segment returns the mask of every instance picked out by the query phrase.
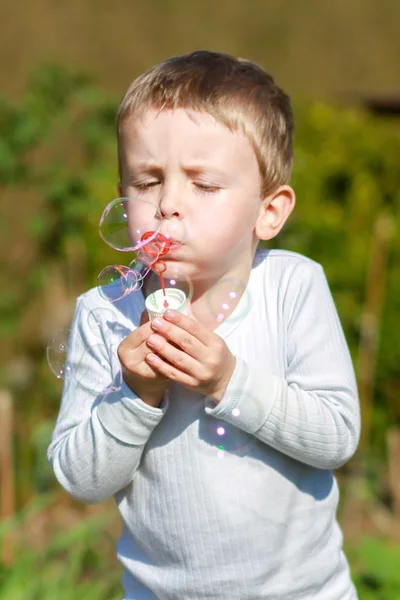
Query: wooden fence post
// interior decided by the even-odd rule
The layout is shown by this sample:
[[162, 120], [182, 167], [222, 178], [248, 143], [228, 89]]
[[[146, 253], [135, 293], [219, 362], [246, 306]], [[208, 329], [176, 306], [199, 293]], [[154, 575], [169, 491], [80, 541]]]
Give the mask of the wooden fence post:
[[[14, 426], [13, 419], [13, 404], [11, 395], [6, 389], [0, 389], [0, 496], [1, 500], [0, 511], [0, 520], [14, 516], [15, 512], [15, 491], [14, 472], [13, 449], [13, 430]], [[11, 535], [6, 535], [3, 540], [2, 557], [5, 564], [10, 567], [13, 562], [14, 558], [14, 547]]]
[[400, 525], [400, 428], [394, 428], [388, 431], [387, 439], [388, 447], [389, 481], [393, 502], [394, 515], [398, 525]]
[[361, 317], [360, 341], [357, 368], [357, 374], [362, 422], [360, 448], [361, 456], [365, 451], [369, 442], [375, 378], [375, 371], [378, 352], [380, 323], [386, 285], [386, 277], [390, 239], [393, 227], [391, 217], [382, 211], [376, 219], [372, 234], [367, 276], [365, 304]]

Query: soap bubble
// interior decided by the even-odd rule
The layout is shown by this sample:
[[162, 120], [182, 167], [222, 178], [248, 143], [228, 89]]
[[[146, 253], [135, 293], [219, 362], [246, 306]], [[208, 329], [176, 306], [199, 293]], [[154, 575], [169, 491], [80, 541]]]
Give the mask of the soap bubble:
[[249, 312], [251, 307], [251, 298], [245, 284], [232, 277], [227, 277], [219, 282], [211, 288], [207, 295], [207, 301], [211, 312], [219, 323], [228, 319], [230, 323], [244, 319]]
[[[94, 344], [84, 349], [76, 367], [74, 377], [79, 386], [95, 395], [104, 394], [119, 390], [121, 386], [121, 377], [120, 364], [115, 351], [111, 351], [103, 344]], [[106, 376], [107, 383], [104, 385], [104, 374], [100, 370], [107, 371]]]
[[256, 442], [256, 438], [252, 435], [229, 423], [225, 422], [221, 426], [221, 421], [211, 416], [206, 416], [207, 434], [207, 440], [211, 445], [215, 446], [218, 456], [222, 456], [221, 452], [226, 452], [240, 456], [244, 456], [247, 455]]
[[100, 307], [92, 309], [89, 313], [88, 318], [88, 324], [93, 334], [97, 337], [102, 337], [102, 331], [106, 333], [114, 333], [114, 332], [118, 325], [118, 320], [115, 312], [108, 308], [103, 308]]
[[142, 247], [147, 242], [142, 242], [140, 237], [147, 232], [151, 231], [154, 238], [160, 230], [162, 216], [157, 206], [151, 202], [134, 198], [116, 198], [109, 203], [104, 210], [101, 217], [99, 227], [99, 232], [102, 239], [115, 250], [124, 251], [134, 251]]
[[[112, 347], [110, 351], [104, 344], [95, 344], [84, 349], [79, 359], [72, 365], [67, 359], [68, 346], [71, 330], [67, 329], [59, 330], [47, 348], [47, 358], [50, 369], [55, 374], [57, 378], [67, 381], [75, 381], [79, 386], [95, 395], [101, 394], [107, 394], [113, 391], [117, 391], [121, 388], [122, 376], [119, 359], [117, 353], [117, 346]], [[108, 372], [105, 378], [103, 373], [99, 382], [99, 366]], [[92, 312], [91, 323], [95, 322], [94, 310]], [[104, 379], [108, 380], [104, 386]]]
[[175, 218], [168, 219], [164, 218], [161, 223], [161, 226], [159, 232], [161, 234], [171, 241], [171, 246], [170, 251], [173, 252], [175, 246], [178, 246], [184, 242], [187, 236], [186, 226], [184, 222]]
[[167, 263], [167, 268], [164, 274], [164, 282], [166, 288], [170, 288], [179, 289], [183, 291], [188, 299], [191, 300], [193, 296], [193, 284], [190, 278], [181, 267], [176, 264], [172, 262]]
[[[190, 278], [181, 267], [171, 261], [172, 262], [165, 263], [166, 269], [163, 273], [163, 277], [165, 288], [179, 289], [184, 292], [187, 298], [191, 300], [193, 296], [193, 284]], [[160, 289], [160, 278], [153, 273], [149, 278], [148, 285], [148, 295]]]
[[98, 291], [103, 298], [111, 302], [119, 301], [130, 293], [139, 289], [139, 279], [143, 279], [137, 271], [123, 265], [111, 265], [104, 268], [98, 276]]
[[[210, 414], [209, 411], [214, 409], [216, 405], [213, 400], [208, 399], [204, 421], [207, 442], [211, 445], [215, 447], [217, 456], [222, 457], [225, 452], [240, 456], [244, 456], [250, 453], [258, 443], [257, 438], [252, 434], [248, 433], [235, 424], [236, 418], [239, 425], [240, 422], [240, 409], [236, 407], [230, 410], [230, 416], [235, 418], [229, 420], [230, 422], [221, 419]], [[236, 391], [231, 389], [232, 396], [240, 396], [242, 390], [240, 389]]]
[[142, 288], [144, 281], [144, 279], [151, 269], [147, 264], [142, 261], [136, 256], [129, 264], [129, 268], [136, 273], [138, 289]]
[[144, 246], [136, 250], [136, 254], [137, 260], [146, 265], [149, 269], [156, 263], [160, 257], [164, 255], [164, 244], [158, 242], [157, 237], [156, 237], [149, 241], [146, 241]]
[[58, 379], [66, 380], [70, 378], [72, 373], [71, 365], [67, 361], [67, 357], [69, 338], [71, 331], [70, 329], [63, 329], [58, 331], [53, 339], [47, 347], [46, 351], [47, 359], [50, 369]]

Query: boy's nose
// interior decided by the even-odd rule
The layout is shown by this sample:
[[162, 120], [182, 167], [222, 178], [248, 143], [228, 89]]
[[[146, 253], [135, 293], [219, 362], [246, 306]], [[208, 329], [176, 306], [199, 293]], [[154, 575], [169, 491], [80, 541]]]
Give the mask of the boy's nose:
[[159, 209], [161, 213], [164, 218], [180, 217], [182, 216], [181, 203], [177, 189], [175, 192], [164, 193], [161, 199]]
[[179, 212], [175, 211], [174, 212], [164, 211], [161, 207], [160, 210], [162, 218], [166, 218], [166, 219], [170, 218], [175, 217], [179, 218], [180, 216]]

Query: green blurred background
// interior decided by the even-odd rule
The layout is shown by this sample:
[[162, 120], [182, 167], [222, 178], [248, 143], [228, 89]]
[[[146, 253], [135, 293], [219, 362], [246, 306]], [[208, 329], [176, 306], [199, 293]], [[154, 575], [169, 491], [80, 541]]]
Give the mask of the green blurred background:
[[114, 116], [119, 101], [133, 78], [162, 59], [201, 48], [218, 50], [249, 58], [263, 65], [292, 97], [297, 123], [293, 183], [297, 193], [297, 207], [281, 234], [269, 245], [303, 253], [323, 264], [340, 314], [357, 373], [363, 421], [362, 439], [356, 457], [336, 473], [341, 491], [339, 518], [360, 599], [400, 600], [400, 346], [399, 323], [400, 295], [400, 244], [398, 236], [400, 201], [400, 92], [399, 75], [400, 41], [400, 3], [396, 0], [339, 0], [335, 1], [243, 0], [190, 2], [181, 0], [113, 1], [1, 0], [0, 7], [0, 337], [0, 486], [1, 508], [0, 537], [0, 600], [52, 600], [56, 599], [115, 600], [121, 599], [120, 568], [113, 553], [120, 526], [113, 500], [98, 506], [84, 506], [70, 499], [55, 481], [45, 455], [58, 410], [61, 386], [46, 364], [45, 347], [58, 330], [69, 326], [76, 296], [96, 284], [97, 275], [105, 265], [126, 261], [126, 257], [108, 248], [99, 238], [97, 227], [103, 207], [116, 196], [116, 168]]

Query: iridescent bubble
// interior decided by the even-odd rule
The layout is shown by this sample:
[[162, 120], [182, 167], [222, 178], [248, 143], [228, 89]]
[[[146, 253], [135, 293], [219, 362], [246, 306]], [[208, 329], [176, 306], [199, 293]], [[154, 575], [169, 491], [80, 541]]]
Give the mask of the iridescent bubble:
[[71, 365], [67, 361], [67, 357], [69, 338], [71, 331], [70, 329], [63, 329], [58, 331], [53, 339], [48, 345], [46, 350], [47, 360], [50, 368], [58, 379], [66, 380], [70, 378], [72, 373]]
[[98, 276], [98, 291], [103, 298], [111, 302], [117, 301], [123, 298], [133, 291], [140, 289], [138, 281], [138, 272], [123, 265], [112, 265], [104, 268]]
[[[247, 455], [254, 447], [258, 442], [256, 437], [242, 429], [233, 422], [229, 422], [218, 418], [208, 413], [215, 408], [215, 403], [209, 399], [207, 402], [204, 420], [205, 429], [207, 442], [215, 447], [216, 451], [221, 451], [241, 456]], [[240, 424], [240, 409], [235, 407], [229, 412]], [[240, 395], [243, 392], [239, 389], [237, 393], [232, 389], [232, 396]]]
[[225, 450], [223, 446], [219, 446], [217, 452], [217, 457], [219, 458], [223, 458], [224, 456], [224, 450]]
[[[179, 290], [183, 291], [187, 298], [191, 300], [193, 296], [193, 285], [189, 277], [181, 267], [171, 261], [165, 263], [166, 267], [166, 271], [163, 272], [163, 277], [165, 288], [179, 289]], [[161, 288], [160, 277], [152, 270], [147, 281], [147, 296], [155, 292], [158, 292]]]
[[109, 393], [120, 389], [121, 384], [120, 375], [120, 364], [115, 359], [114, 352], [109, 350], [104, 344], [95, 344], [86, 348], [83, 352], [75, 368], [74, 378], [80, 387], [91, 393], [96, 395]]
[[185, 222], [174, 218], [169, 219], [165, 218], [162, 221], [160, 231], [161, 234], [171, 241], [171, 252], [173, 252], [175, 246], [179, 246], [185, 241], [187, 237], [187, 232]]
[[100, 236], [108, 245], [117, 250], [126, 252], [137, 250], [150, 241], [148, 237], [145, 243], [141, 241], [142, 235], [150, 231], [154, 233], [154, 237], [160, 232], [162, 216], [157, 206], [151, 202], [135, 198], [116, 198], [110, 202], [104, 210], [100, 220], [99, 229]]
[[144, 279], [149, 272], [151, 270], [149, 266], [142, 261], [136, 256], [129, 264], [129, 268], [136, 273], [137, 278], [138, 288], [139, 290], [143, 285]]
[[249, 312], [251, 307], [251, 302], [250, 295], [246, 288], [246, 285], [233, 277], [228, 277], [219, 282], [207, 293], [207, 301], [211, 312], [219, 323], [227, 319], [232, 322], [244, 319]]
[[193, 296], [193, 284], [190, 278], [186, 273], [182, 267], [173, 262], [166, 261], [167, 268], [163, 275], [166, 288], [173, 288], [182, 290], [185, 294], [188, 299], [191, 300]]
[[214, 417], [208, 415], [207, 420], [207, 432], [208, 442], [213, 445], [216, 449], [221, 450], [242, 456], [248, 453], [250, 449], [255, 443], [255, 437], [229, 423], [224, 423], [223, 427], [218, 424], [218, 420]]
[[145, 247], [140, 248], [136, 251], [137, 259], [139, 262], [145, 265], [150, 269], [157, 261], [161, 255], [161, 251], [157, 250], [156, 252], [151, 252], [151, 242], [148, 242]]
[[108, 308], [97, 307], [93, 309], [89, 312], [88, 319], [88, 324], [93, 334], [97, 337], [102, 338], [102, 332], [106, 333], [105, 334], [114, 332], [118, 325], [118, 319], [114, 311]]
[[231, 453], [236, 455], [243, 456], [247, 454], [254, 445], [257, 440], [252, 435], [229, 423], [226, 423], [222, 426], [218, 424], [218, 420], [214, 417], [207, 415], [206, 420], [208, 442], [215, 447], [217, 451], [222, 451]]

